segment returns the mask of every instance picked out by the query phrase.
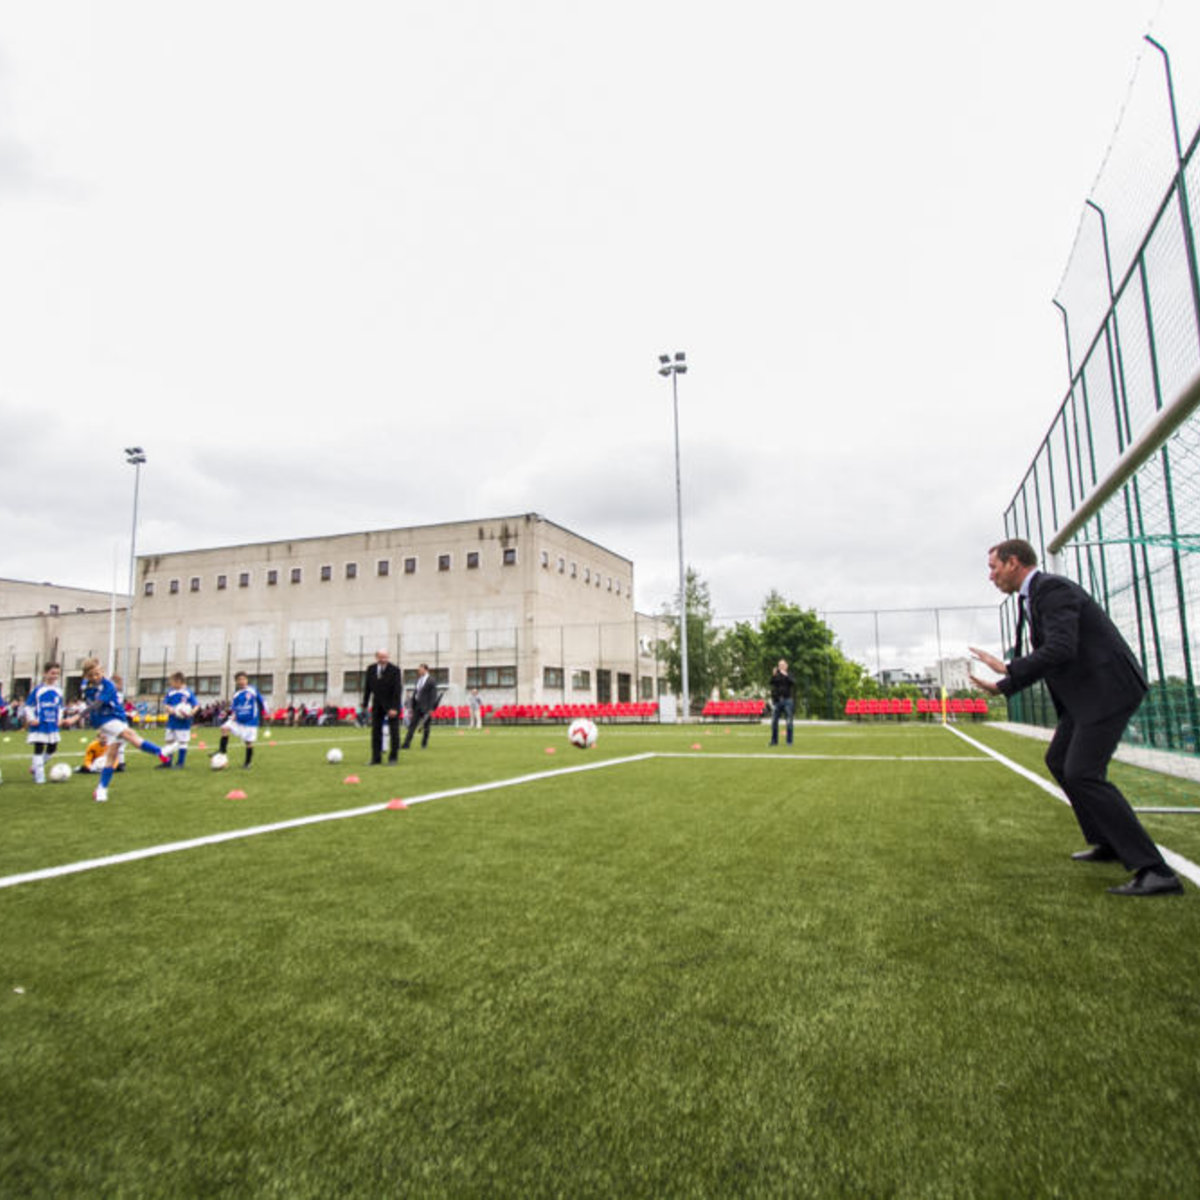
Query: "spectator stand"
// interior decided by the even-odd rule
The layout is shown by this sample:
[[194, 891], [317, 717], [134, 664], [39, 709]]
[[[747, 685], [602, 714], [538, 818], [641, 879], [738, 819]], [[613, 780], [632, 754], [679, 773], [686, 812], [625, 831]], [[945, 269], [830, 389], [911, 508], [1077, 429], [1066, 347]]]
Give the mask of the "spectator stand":
[[770, 711], [768, 702], [761, 699], [732, 699], [730, 700], [710, 700], [705, 703], [701, 713], [702, 720], [707, 721], [732, 722], [758, 722]]

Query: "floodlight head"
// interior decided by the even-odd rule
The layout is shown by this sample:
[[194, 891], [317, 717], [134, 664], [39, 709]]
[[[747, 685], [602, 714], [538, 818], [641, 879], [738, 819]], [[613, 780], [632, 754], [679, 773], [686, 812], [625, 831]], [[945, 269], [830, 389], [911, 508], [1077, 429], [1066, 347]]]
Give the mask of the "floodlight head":
[[146, 461], [145, 454], [143, 448], [135, 446], [125, 448], [125, 452], [128, 464], [133, 465], [140, 465]]
[[670, 363], [670, 356], [666, 354], [661, 354], [657, 357], [659, 357], [660, 364], [667, 365]]
[[675, 354], [675, 363], [684, 363], [686, 360], [686, 353], [678, 350]]

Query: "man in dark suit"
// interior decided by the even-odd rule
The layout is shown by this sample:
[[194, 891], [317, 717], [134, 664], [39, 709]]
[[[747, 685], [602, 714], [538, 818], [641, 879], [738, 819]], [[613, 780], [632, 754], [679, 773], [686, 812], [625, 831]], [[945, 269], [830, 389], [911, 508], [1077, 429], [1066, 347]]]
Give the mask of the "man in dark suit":
[[428, 742], [432, 716], [438, 702], [438, 689], [426, 663], [421, 663], [418, 667], [418, 677], [412, 694], [411, 711], [407, 727], [403, 748], [409, 749], [417, 726], [422, 728], [421, 748], [425, 748]]
[[[1120, 791], [1106, 779], [1108, 764], [1129, 721], [1148, 689], [1140, 664], [1107, 615], [1076, 582], [1037, 570], [1037, 555], [1027, 540], [1010, 539], [990, 548], [988, 561], [990, 578], [999, 591], [1018, 595], [1019, 610], [1015, 656], [1007, 663], [972, 646], [971, 654], [1002, 677], [994, 683], [971, 677], [976, 686], [1007, 697], [1044, 679], [1058, 715], [1058, 723], [1045, 757], [1047, 766], [1066, 794], [1089, 847], [1072, 857], [1087, 862], [1120, 861], [1135, 874], [1131, 881], [1108, 890], [1118, 895], [1147, 896], [1182, 892], [1182, 885]], [[1022, 655], [1022, 632], [1030, 631], [1031, 652]]]
[[371, 711], [371, 765], [380, 765], [382, 761], [383, 728], [386, 720], [389, 734], [389, 764], [395, 765], [400, 747], [399, 718], [402, 700], [401, 674], [397, 667], [390, 663], [388, 651], [380, 650], [376, 652], [376, 662], [365, 671], [363, 706]]

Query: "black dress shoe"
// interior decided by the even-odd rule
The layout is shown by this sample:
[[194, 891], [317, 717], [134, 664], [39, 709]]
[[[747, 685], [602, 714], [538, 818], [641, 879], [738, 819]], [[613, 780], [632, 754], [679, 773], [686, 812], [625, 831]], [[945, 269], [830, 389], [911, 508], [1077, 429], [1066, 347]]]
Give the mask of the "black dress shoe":
[[1155, 868], [1142, 868], [1128, 883], [1106, 889], [1112, 894], [1131, 896], [1144, 896], [1182, 893], [1184, 889], [1181, 880], [1172, 872], [1167, 873]]
[[1082, 851], [1074, 852], [1071, 857], [1074, 861], [1089, 862], [1098, 862], [1117, 861], [1118, 857], [1111, 847], [1103, 845], [1096, 845]]

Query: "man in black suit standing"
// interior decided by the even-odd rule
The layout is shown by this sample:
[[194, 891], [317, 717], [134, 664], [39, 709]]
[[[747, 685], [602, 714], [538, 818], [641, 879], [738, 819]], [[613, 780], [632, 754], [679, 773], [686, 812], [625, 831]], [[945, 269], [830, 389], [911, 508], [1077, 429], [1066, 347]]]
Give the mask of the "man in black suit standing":
[[388, 651], [380, 650], [376, 652], [376, 662], [365, 671], [363, 707], [371, 710], [371, 754], [370, 765], [380, 765], [382, 761], [383, 728], [386, 720], [389, 734], [389, 764], [395, 765], [400, 747], [399, 718], [402, 700], [401, 674], [398, 668], [389, 661]]
[[437, 706], [438, 696], [436, 683], [426, 663], [421, 663], [418, 667], [418, 676], [412, 695], [411, 712], [403, 745], [404, 750], [409, 748], [418, 724], [422, 727], [421, 747], [425, 748], [428, 742], [433, 712]]
[[[1017, 594], [1020, 607], [1014, 656], [1008, 663], [972, 646], [971, 654], [1002, 677], [994, 683], [972, 677], [972, 682], [986, 691], [1008, 696], [1044, 679], [1058, 715], [1058, 723], [1045, 757], [1047, 766], [1068, 797], [1089, 848], [1072, 856], [1086, 862], [1120, 861], [1136, 874], [1128, 883], [1107, 889], [1117, 895], [1148, 896], [1183, 892], [1182, 885], [1120, 791], [1106, 778], [1108, 765], [1126, 727], [1148, 689], [1140, 665], [1107, 614], [1078, 584], [1066, 578], [1038, 571], [1034, 548], [1024, 539], [1009, 539], [991, 548], [988, 559], [991, 582], [1005, 594]], [[1022, 655], [1022, 632], [1029, 629], [1031, 652]]]

